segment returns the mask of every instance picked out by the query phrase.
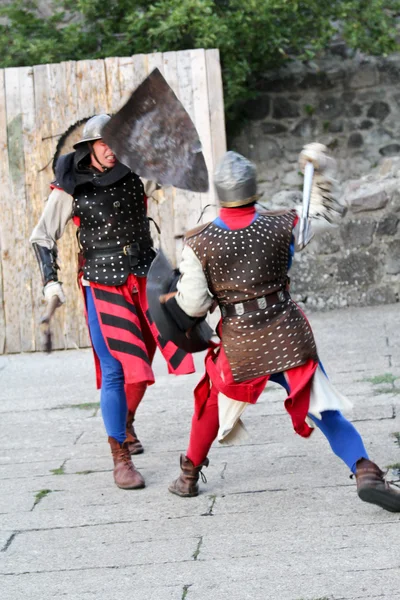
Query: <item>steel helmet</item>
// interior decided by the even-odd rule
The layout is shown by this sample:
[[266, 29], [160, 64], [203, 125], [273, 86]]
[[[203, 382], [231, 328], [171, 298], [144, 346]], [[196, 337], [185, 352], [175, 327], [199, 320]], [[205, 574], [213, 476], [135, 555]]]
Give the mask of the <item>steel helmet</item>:
[[82, 139], [72, 146], [76, 149], [80, 144], [87, 142], [92, 142], [97, 140], [102, 139], [102, 130], [105, 125], [111, 118], [108, 114], [99, 114], [90, 118], [86, 123], [83, 129], [82, 135]]
[[214, 184], [221, 206], [226, 207], [240, 207], [257, 201], [260, 196], [257, 192], [256, 172], [256, 168], [254, 164], [243, 156], [233, 151], [230, 151], [225, 154], [215, 170], [214, 179]]

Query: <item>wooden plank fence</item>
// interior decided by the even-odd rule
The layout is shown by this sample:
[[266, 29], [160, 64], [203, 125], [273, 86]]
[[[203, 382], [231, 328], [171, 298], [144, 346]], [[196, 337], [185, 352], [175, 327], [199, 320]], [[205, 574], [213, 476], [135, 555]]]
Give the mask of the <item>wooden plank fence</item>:
[[[98, 113], [113, 113], [122, 106], [131, 92], [154, 68], [158, 67], [190, 115], [199, 133], [210, 178], [226, 147], [221, 72], [218, 50], [196, 50], [108, 58], [104, 60], [71, 62], [0, 70], [0, 183], [2, 192], [0, 196], [0, 354], [42, 350], [39, 322], [45, 308], [38, 265], [28, 239], [42, 211], [49, 192], [49, 183], [53, 180], [52, 161], [58, 141], [71, 124]], [[183, 233], [198, 223], [208, 221], [216, 215], [217, 201], [212, 187], [206, 195], [167, 188], [160, 193], [160, 203], [150, 203], [149, 214], [161, 226], [161, 241], [156, 230], [151, 229], [157, 245], [159, 241], [175, 265], [179, 258]], [[53, 326], [53, 345], [56, 350], [89, 346], [81, 296], [76, 281], [76, 260], [77, 250], [75, 227], [71, 222], [58, 244], [61, 272], [67, 303], [57, 311]]]

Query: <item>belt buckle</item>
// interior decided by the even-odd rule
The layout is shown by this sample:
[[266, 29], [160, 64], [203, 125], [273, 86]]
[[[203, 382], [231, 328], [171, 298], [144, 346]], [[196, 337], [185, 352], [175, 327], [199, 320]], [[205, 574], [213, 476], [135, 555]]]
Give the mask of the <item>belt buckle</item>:
[[127, 245], [123, 247], [123, 253], [125, 256], [129, 256], [128, 255], [127, 249], [128, 249], [130, 245]]
[[280, 302], [284, 302], [285, 300], [285, 293], [281, 290], [277, 292], [277, 296]]
[[234, 305], [235, 309], [235, 311], [236, 315], [240, 316], [244, 314], [244, 312], [245, 312], [243, 303], [238, 303]]
[[260, 309], [264, 309], [267, 308], [267, 301], [265, 297], [261, 297], [257, 298], [257, 304]]

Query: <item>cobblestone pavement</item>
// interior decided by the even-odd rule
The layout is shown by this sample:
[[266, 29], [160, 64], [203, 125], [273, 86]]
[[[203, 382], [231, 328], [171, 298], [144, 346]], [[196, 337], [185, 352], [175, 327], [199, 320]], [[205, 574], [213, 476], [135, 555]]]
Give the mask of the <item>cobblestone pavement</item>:
[[[145, 490], [121, 491], [112, 482], [112, 463], [100, 415], [90, 350], [0, 357], [0, 600], [45, 600], [62, 597], [71, 600], [209, 600], [311, 600], [400, 599], [400, 516], [360, 502], [347, 469], [331, 452], [326, 441], [317, 430], [307, 441], [295, 435], [283, 406], [284, 395], [278, 386], [270, 386], [256, 405], [248, 408], [243, 418], [251, 437], [239, 447], [213, 446], [206, 479], [197, 498], [184, 499], [168, 494], [167, 485], [179, 472], [179, 454], [186, 449], [192, 409], [192, 390], [201, 370], [201, 356], [197, 356], [198, 374], [181, 377], [168, 376], [160, 356], [156, 360], [157, 383], [150, 388], [138, 412], [137, 431], [146, 451], [134, 461], [147, 480]], [[391, 466], [395, 475], [400, 462], [400, 306], [391, 306], [345, 310], [310, 315], [321, 357], [333, 383], [355, 403], [350, 417], [362, 434], [371, 458], [382, 467]]]

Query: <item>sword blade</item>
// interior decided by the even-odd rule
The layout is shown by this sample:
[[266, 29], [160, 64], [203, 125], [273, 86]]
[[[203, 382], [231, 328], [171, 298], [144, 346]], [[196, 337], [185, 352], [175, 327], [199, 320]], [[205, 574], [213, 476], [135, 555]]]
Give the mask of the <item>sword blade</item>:
[[314, 168], [313, 163], [307, 162], [305, 166], [304, 175], [303, 188], [303, 192], [302, 215], [300, 221], [299, 227], [298, 246], [301, 248], [305, 246], [309, 241], [308, 237], [309, 223], [308, 221], [311, 195], [312, 183], [314, 172]]
[[53, 296], [48, 304], [47, 310], [40, 323], [43, 338], [42, 347], [44, 352], [49, 353], [52, 351], [52, 340], [50, 324], [52, 318], [56, 310], [61, 304], [58, 296]]

